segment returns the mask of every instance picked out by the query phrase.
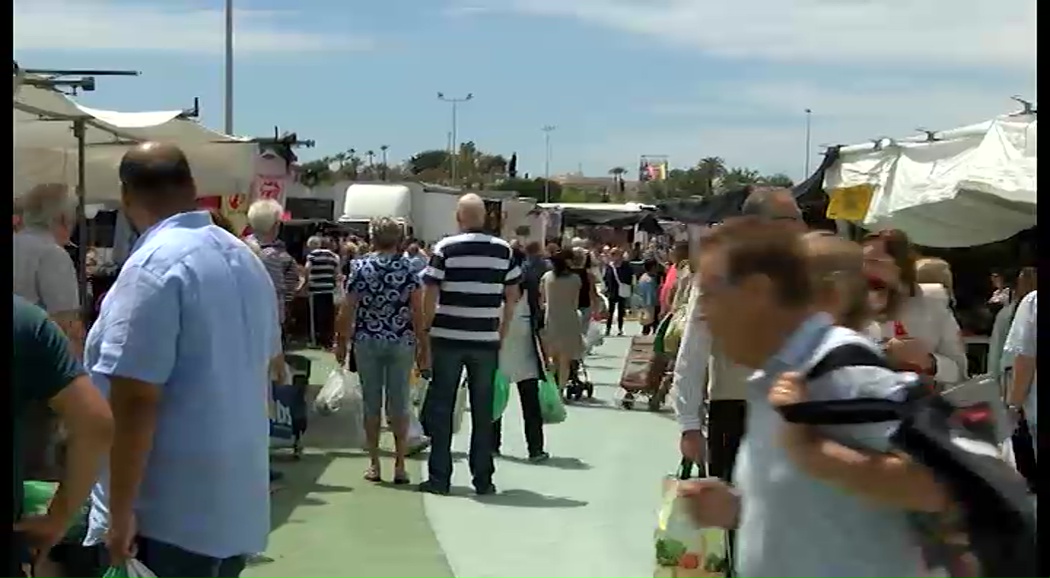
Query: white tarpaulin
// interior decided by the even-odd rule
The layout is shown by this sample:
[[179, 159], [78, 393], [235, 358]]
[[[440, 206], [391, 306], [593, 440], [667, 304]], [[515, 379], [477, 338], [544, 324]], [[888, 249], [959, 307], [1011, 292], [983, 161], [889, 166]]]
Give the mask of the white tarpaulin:
[[905, 231], [916, 244], [933, 247], [969, 247], [1003, 240], [1037, 224], [1036, 207], [1037, 185], [1037, 123], [1035, 115], [1017, 114], [999, 117], [983, 123], [936, 133], [934, 142], [925, 139], [883, 140], [877, 146], [870, 144], [842, 147], [839, 160], [825, 173], [825, 188], [831, 195], [837, 189], [868, 185], [875, 190], [862, 225], [873, 230], [895, 228]]
[[117, 171], [120, 160], [127, 148], [137, 142], [152, 141], [171, 143], [180, 146], [189, 158], [200, 196], [242, 194], [249, 192], [254, 175], [254, 162], [259, 147], [249, 140], [216, 133], [183, 116], [181, 111], [167, 111], [127, 113], [95, 109], [79, 105], [64, 95], [51, 89], [22, 84], [14, 94], [15, 195], [43, 182], [63, 182], [73, 187], [77, 181], [77, 140], [72, 127], [73, 119], [85, 120], [86, 199], [90, 202], [114, 201], [120, 198]]

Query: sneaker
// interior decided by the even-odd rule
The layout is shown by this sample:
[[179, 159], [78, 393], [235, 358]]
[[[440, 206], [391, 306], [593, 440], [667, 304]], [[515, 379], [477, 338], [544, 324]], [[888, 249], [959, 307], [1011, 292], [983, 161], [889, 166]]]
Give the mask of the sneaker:
[[497, 493], [497, 489], [495, 485], [491, 483], [481, 487], [475, 488], [476, 495], [481, 496], [494, 495]]
[[441, 486], [429, 480], [419, 483], [418, 489], [420, 492], [438, 495], [448, 495], [450, 490], [447, 486]]
[[618, 331], [618, 336], [621, 337], [625, 336], [624, 335], [623, 329]]
[[537, 464], [544, 463], [550, 459], [550, 455], [546, 452], [541, 452], [529, 456], [528, 460], [530, 463]]

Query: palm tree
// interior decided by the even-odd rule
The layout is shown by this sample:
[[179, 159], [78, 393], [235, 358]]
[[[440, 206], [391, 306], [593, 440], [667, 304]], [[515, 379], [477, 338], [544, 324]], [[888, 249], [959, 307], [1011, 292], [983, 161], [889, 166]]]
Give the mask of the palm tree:
[[388, 160], [387, 153], [389, 149], [389, 145], [381, 145], [380, 149], [381, 153], [381, 180], [386, 181], [388, 172]]
[[721, 157], [714, 156], [712, 157], [705, 157], [698, 162], [696, 169], [705, 183], [706, 189], [706, 194], [712, 194], [714, 191], [714, 185], [716, 180], [724, 176], [726, 172], [724, 161]]

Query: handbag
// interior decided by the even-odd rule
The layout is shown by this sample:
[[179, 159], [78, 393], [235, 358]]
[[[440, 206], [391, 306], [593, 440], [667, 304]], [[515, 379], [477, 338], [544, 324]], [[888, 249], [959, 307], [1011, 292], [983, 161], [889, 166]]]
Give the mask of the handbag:
[[614, 278], [617, 283], [617, 296], [624, 299], [630, 298], [632, 294], [632, 289], [631, 285], [623, 283], [619, 277], [617, 267], [610, 265]]

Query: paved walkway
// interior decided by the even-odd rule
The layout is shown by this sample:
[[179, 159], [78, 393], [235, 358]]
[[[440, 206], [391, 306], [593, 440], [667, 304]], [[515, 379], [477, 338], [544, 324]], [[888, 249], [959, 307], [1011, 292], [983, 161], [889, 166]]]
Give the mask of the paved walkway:
[[[424, 495], [391, 486], [375, 486], [360, 480], [366, 464], [361, 452], [340, 448], [338, 424], [316, 419], [308, 435], [309, 450], [301, 462], [278, 465], [287, 475], [287, 487], [274, 496], [274, 527], [266, 559], [252, 566], [244, 575], [490, 577], [623, 577], [652, 575], [652, 532], [662, 476], [677, 467], [676, 428], [670, 415], [618, 409], [620, 392], [616, 385], [630, 338], [612, 337], [587, 362], [596, 389], [594, 401], [571, 407], [568, 421], [546, 428], [547, 449], [554, 457], [543, 466], [526, 463], [519, 407], [514, 396], [505, 418], [504, 457], [497, 460], [497, 496], [478, 498], [470, 492], [469, 473], [464, 456], [468, 446], [469, 428], [456, 437], [453, 449], [459, 452], [451, 497]], [[332, 363], [318, 354], [311, 382], [322, 383]], [[413, 480], [419, 480], [420, 460], [412, 463]]]

